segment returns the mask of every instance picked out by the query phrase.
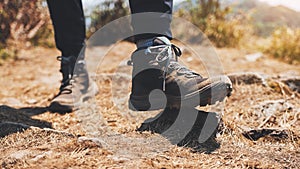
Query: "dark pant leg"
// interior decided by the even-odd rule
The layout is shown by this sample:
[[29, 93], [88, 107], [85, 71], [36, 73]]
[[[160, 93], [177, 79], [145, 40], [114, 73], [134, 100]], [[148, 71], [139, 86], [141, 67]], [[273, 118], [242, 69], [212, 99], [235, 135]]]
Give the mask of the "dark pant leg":
[[[171, 28], [170, 30], [170, 25], [172, 18], [172, 14], [173, 0], [131, 0], [129, 1], [132, 15], [132, 25], [136, 41], [143, 39], [151, 38], [156, 36], [160, 36], [162, 35], [167, 37], [171, 39], [172, 37]], [[156, 13], [141, 14], [136, 14], [138, 13], [143, 13], [146, 12], [154, 12]]]
[[77, 56], [83, 46], [86, 37], [85, 22], [81, 0], [47, 0], [48, 5], [55, 33], [55, 39], [57, 48], [61, 51], [63, 56], [71, 56], [69, 55]]

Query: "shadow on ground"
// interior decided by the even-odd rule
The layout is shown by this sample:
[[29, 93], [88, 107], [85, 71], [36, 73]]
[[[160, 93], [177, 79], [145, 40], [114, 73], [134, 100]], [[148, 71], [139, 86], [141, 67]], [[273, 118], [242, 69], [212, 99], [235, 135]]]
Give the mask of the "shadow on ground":
[[[142, 124], [137, 130], [141, 132], [148, 131], [160, 134], [167, 139], [173, 144], [183, 147], [187, 147], [192, 148], [193, 152], [207, 153], [211, 153], [219, 148], [220, 148], [220, 143], [216, 141], [216, 136], [217, 132], [221, 130], [221, 126], [222, 122], [216, 113], [202, 111], [192, 108], [185, 109], [183, 113], [187, 115], [193, 112], [195, 113], [194, 117], [189, 120], [180, 120], [179, 113], [179, 109], [175, 109], [165, 108], [161, 113], [156, 116], [152, 118], [146, 119]], [[209, 133], [205, 140], [201, 141], [200, 138], [203, 133]], [[188, 131], [184, 131], [187, 125], [191, 126]], [[173, 141], [175, 137], [179, 137], [177, 136], [181, 135], [179, 139], [175, 139], [176, 142]], [[206, 129], [208, 123], [211, 127], [210, 129]], [[175, 128], [174, 125], [178, 125]]]
[[8, 135], [14, 133], [23, 131], [27, 129], [31, 126], [42, 128], [52, 128], [52, 124], [46, 121], [39, 120], [37, 119], [33, 119], [32, 116], [42, 114], [48, 111], [46, 107], [34, 107], [20, 108], [18, 109], [10, 107], [5, 105], [1, 105], [0, 108], [0, 138]]

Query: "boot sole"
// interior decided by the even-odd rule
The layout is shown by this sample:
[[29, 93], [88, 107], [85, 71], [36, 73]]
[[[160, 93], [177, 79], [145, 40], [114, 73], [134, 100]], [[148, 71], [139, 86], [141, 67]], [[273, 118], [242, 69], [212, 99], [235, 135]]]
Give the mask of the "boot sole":
[[68, 113], [78, 110], [81, 104], [87, 100], [93, 97], [97, 94], [99, 93], [99, 91], [97, 86], [94, 81], [90, 86], [87, 92], [80, 97], [77, 102], [69, 103], [52, 102], [48, 108], [48, 109], [50, 112], [54, 112], [61, 113], [61, 114]]
[[149, 111], [154, 110], [163, 109], [166, 107], [170, 107], [179, 108], [182, 106], [187, 106], [191, 107], [202, 106], [212, 105], [219, 101], [220, 102], [224, 100], [227, 96], [230, 96], [232, 89], [231, 84], [226, 83], [222, 82], [218, 82], [209, 85], [203, 88], [192, 93], [188, 94], [184, 96], [179, 96], [165, 95], [164, 97], [158, 95], [153, 97], [151, 97], [151, 104], [149, 101], [149, 96], [135, 96], [131, 94], [130, 96], [129, 105], [129, 109], [133, 110], [134, 111]]

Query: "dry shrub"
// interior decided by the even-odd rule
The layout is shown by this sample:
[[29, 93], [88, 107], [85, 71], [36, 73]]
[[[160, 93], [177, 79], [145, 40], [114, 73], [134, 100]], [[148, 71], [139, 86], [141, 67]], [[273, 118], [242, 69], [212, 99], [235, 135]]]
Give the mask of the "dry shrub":
[[127, 6], [125, 5], [125, 1], [123, 0], [115, 0], [117, 1], [110, 0], [106, 0], [99, 5], [95, 7], [90, 17], [91, 17], [91, 25], [89, 29], [91, 30], [88, 30], [92, 32], [102, 27], [108, 23], [114, 20], [127, 15], [129, 14], [129, 10]]
[[23, 41], [34, 39], [38, 34], [39, 30], [46, 26], [46, 25], [50, 23], [49, 17], [42, 0], [21, 1], [17, 0], [0, 0], [0, 14], [1, 28], [2, 30], [0, 36], [0, 40], [2, 44], [6, 44], [8, 40]]
[[32, 0], [28, 1], [12, 0], [0, 0], [0, 37], [0, 58], [4, 59], [9, 57], [15, 53], [14, 51], [19, 49], [21, 47], [26, 47], [34, 45], [45, 45], [49, 47], [53, 46], [53, 40], [50, 41], [49, 38], [53, 36], [50, 20], [46, 7], [44, 0]]
[[285, 61], [289, 63], [299, 63], [300, 61], [300, 29], [293, 29], [286, 27], [281, 27], [279, 28], [278, 28], [272, 33], [271, 40], [270, 44], [266, 47], [265, 52], [275, 57]]
[[242, 17], [239, 17], [231, 19], [226, 20], [224, 19], [220, 19], [216, 18], [213, 14], [206, 19], [207, 25], [206, 29], [204, 31], [205, 33], [212, 42], [218, 47], [239, 47], [247, 35], [248, 35], [252, 32], [252, 28], [242, 23], [243, 21]]
[[197, 2], [196, 6], [191, 1], [187, 1], [187, 10], [181, 9], [177, 12], [177, 16], [185, 18], [195, 25], [202, 31], [203, 31], [208, 38], [210, 40], [218, 47], [239, 47], [245, 38], [251, 36], [253, 32], [253, 28], [250, 24], [250, 17], [242, 13], [237, 14], [233, 16], [231, 10], [228, 6], [225, 9], [221, 8], [219, 0], [202, 0]]

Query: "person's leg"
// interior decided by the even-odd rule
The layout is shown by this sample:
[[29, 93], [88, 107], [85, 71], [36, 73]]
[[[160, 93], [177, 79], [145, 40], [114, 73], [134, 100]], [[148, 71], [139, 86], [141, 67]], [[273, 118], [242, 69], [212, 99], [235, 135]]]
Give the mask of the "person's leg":
[[57, 48], [62, 52], [62, 56], [77, 56], [84, 45], [85, 37], [86, 39], [85, 20], [81, 0], [47, 0], [48, 5], [55, 33], [55, 39]]
[[[151, 110], [164, 109], [164, 111], [151, 122], [147, 122], [142, 124], [138, 131], [143, 131], [147, 130], [162, 133], [166, 131], [171, 128], [176, 131], [177, 137], [168, 138], [171, 142], [181, 146], [189, 146], [195, 148], [196, 151], [201, 151], [208, 152], [214, 150], [220, 146], [215, 140], [215, 132], [213, 132], [208, 140], [204, 143], [199, 143], [198, 138], [204, 129], [204, 125], [209, 114], [193, 108], [199, 106], [205, 106], [208, 104], [213, 104], [217, 101], [221, 101], [231, 93], [232, 85], [228, 77], [224, 76], [209, 78], [204, 78], [196, 72], [190, 70], [178, 62], [178, 58], [181, 54], [180, 49], [171, 43], [172, 36], [170, 27], [172, 10], [172, 0], [131, 0], [130, 5], [132, 14], [132, 24], [137, 50], [132, 54], [130, 63], [133, 65], [132, 78], [132, 88], [129, 101], [129, 108], [133, 110], [144, 111]], [[185, 135], [184, 127], [190, 124], [194, 124], [190, 131]], [[193, 114], [198, 116], [195, 121], [185, 121], [188, 119], [193, 119]], [[184, 118], [180, 112], [187, 113]], [[213, 123], [219, 123], [216, 119]], [[163, 92], [152, 92], [158, 90]], [[176, 124], [177, 119], [180, 122]], [[212, 90], [214, 94], [212, 97]]]
[[63, 113], [72, 111], [78, 105], [87, 97], [94, 95], [97, 91], [95, 84], [89, 79], [87, 70], [86, 70], [84, 58], [84, 44], [86, 36], [85, 24], [85, 20], [81, 0], [47, 0], [48, 5], [52, 21], [54, 27], [56, 47], [60, 50], [62, 55], [57, 58], [61, 61], [61, 68], [60, 70], [63, 76], [60, 91], [52, 101], [49, 107], [50, 111]]
[[152, 38], [159, 36], [165, 36], [171, 39], [172, 35], [170, 27], [171, 19], [172, 21], [172, 16], [173, 0], [130, 0], [129, 2], [132, 15], [132, 25], [136, 42], [140, 40], [142, 40]]

